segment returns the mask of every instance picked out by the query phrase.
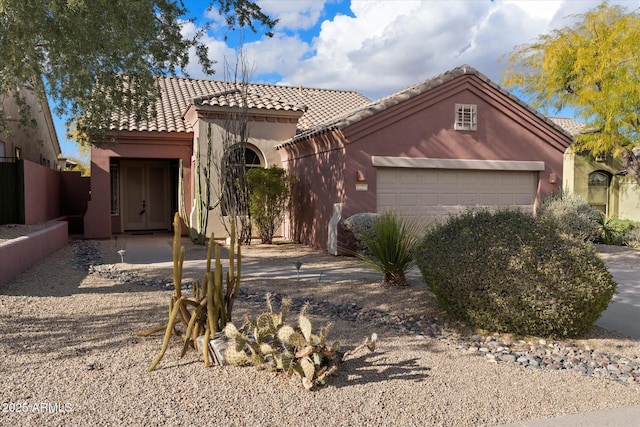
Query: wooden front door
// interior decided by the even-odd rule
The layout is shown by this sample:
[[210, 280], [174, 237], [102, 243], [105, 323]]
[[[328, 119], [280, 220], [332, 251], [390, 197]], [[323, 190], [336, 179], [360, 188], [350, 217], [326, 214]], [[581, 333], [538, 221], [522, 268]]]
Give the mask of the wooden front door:
[[122, 161], [123, 199], [123, 223], [124, 231], [170, 229], [171, 216], [169, 170], [169, 163], [161, 161]]

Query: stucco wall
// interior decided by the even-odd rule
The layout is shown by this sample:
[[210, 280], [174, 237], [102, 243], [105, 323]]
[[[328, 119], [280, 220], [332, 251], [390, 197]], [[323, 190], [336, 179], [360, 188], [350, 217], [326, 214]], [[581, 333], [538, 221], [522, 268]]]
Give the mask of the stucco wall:
[[61, 204], [62, 198], [62, 178], [60, 172], [53, 170], [30, 161], [24, 161], [24, 174], [25, 224], [35, 224], [60, 217], [62, 214], [62, 208]]
[[[333, 213], [333, 204], [345, 202], [345, 186], [349, 181], [345, 171], [354, 168], [347, 165], [344, 147], [344, 139], [339, 130], [318, 135], [307, 143], [291, 146], [287, 150], [290, 154], [289, 158], [284, 161], [283, 165], [288, 172], [296, 177], [296, 182], [292, 196], [292, 207], [291, 220], [285, 232], [285, 236], [295, 241], [325, 249], [328, 236], [328, 225]], [[363, 206], [363, 210], [368, 210], [367, 206]]]
[[13, 278], [31, 266], [40, 261], [50, 254], [63, 247], [68, 243], [68, 236], [67, 223], [64, 221], [60, 221], [51, 226], [37, 232], [1, 243], [0, 244], [0, 285], [6, 283]]

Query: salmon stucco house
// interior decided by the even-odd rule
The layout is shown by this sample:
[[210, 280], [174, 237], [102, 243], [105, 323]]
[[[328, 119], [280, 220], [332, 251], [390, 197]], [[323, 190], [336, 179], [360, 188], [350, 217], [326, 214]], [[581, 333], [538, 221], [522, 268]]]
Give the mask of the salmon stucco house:
[[[372, 102], [356, 92], [259, 84], [249, 84], [246, 100], [249, 120], [249, 135], [245, 144], [246, 160], [253, 166], [281, 165], [297, 178], [292, 209], [282, 229], [283, 236], [336, 253], [342, 238], [340, 221], [355, 213], [394, 210], [429, 221], [467, 206], [514, 206], [532, 213], [545, 195], [561, 189], [563, 154], [572, 142], [571, 135], [469, 66], [462, 66], [441, 75]], [[207, 130], [214, 136], [223, 133], [225, 111], [238, 107], [238, 96], [224, 82], [178, 78], [159, 78], [162, 91], [156, 119], [142, 123], [132, 123], [123, 117], [111, 131], [118, 139], [118, 145], [92, 149], [92, 197], [85, 219], [85, 236], [92, 238], [109, 238], [112, 233], [138, 230], [169, 229], [172, 213], [178, 210], [178, 163], [183, 160], [186, 198], [188, 211], [193, 195], [193, 152]], [[211, 212], [210, 228], [220, 236], [219, 212]]]

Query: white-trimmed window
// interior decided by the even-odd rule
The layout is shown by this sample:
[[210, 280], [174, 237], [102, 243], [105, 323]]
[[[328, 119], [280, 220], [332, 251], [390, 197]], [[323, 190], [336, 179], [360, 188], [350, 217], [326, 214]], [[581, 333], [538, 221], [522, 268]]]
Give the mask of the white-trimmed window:
[[455, 104], [455, 120], [454, 129], [462, 131], [477, 131], [477, 105], [473, 104]]

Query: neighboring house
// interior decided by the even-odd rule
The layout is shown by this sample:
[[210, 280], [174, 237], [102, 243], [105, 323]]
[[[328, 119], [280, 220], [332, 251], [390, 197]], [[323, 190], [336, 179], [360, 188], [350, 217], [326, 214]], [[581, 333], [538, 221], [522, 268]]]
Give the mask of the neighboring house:
[[[249, 84], [249, 138], [245, 146], [248, 162], [258, 166], [282, 165], [297, 178], [291, 215], [284, 224], [283, 234], [292, 239], [336, 252], [342, 237], [338, 221], [356, 213], [392, 209], [429, 221], [468, 206], [515, 206], [532, 213], [544, 196], [561, 188], [563, 154], [572, 141], [571, 135], [492, 82], [472, 67], [463, 66], [373, 102], [354, 92], [254, 84]], [[190, 210], [193, 193], [193, 145], [200, 143], [200, 153], [209, 128], [218, 145], [225, 125], [225, 114], [241, 102], [234, 88], [223, 82], [177, 78], [159, 78], [162, 94], [156, 119], [143, 123], [131, 123], [125, 117], [110, 132], [119, 139], [117, 145], [92, 149], [92, 197], [85, 220], [85, 236], [91, 238], [109, 238], [112, 233], [153, 229], [170, 229], [171, 214], [178, 209], [178, 163], [181, 158], [185, 166], [185, 201]], [[210, 228], [222, 237], [217, 211], [210, 218]]]
[[29, 109], [29, 119], [34, 125], [26, 128], [21, 127], [18, 106], [12, 94], [6, 94], [1, 97], [2, 113], [9, 126], [9, 132], [0, 132], [0, 224], [16, 223], [33, 224], [61, 217], [65, 212], [62, 199], [63, 186], [58, 159], [61, 151], [47, 100], [40, 100], [34, 92], [24, 88], [20, 93]]
[[[607, 153], [595, 156], [587, 152], [576, 153], [572, 145], [566, 152], [564, 156], [563, 190], [581, 195], [593, 206], [607, 216], [640, 221], [640, 187], [634, 178], [623, 171], [623, 161], [618, 157], [614, 157]], [[584, 130], [584, 124], [573, 119], [561, 118], [550, 118], [557, 124], [575, 136]]]
[[39, 100], [36, 94], [32, 91], [25, 89], [21, 93], [30, 109], [31, 119], [35, 126], [24, 129], [19, 126], [20, 117], [17, 104], [12, 94], [6, 94], [0, 98], [5, 119], [9, 125], [10, 132], [0, 132], [0, 161], [12, 161], [16, 159], [24, 159], [58, 171], [59, 167], [57, 160], [61, 152], [50, 110], [47, 102]]

